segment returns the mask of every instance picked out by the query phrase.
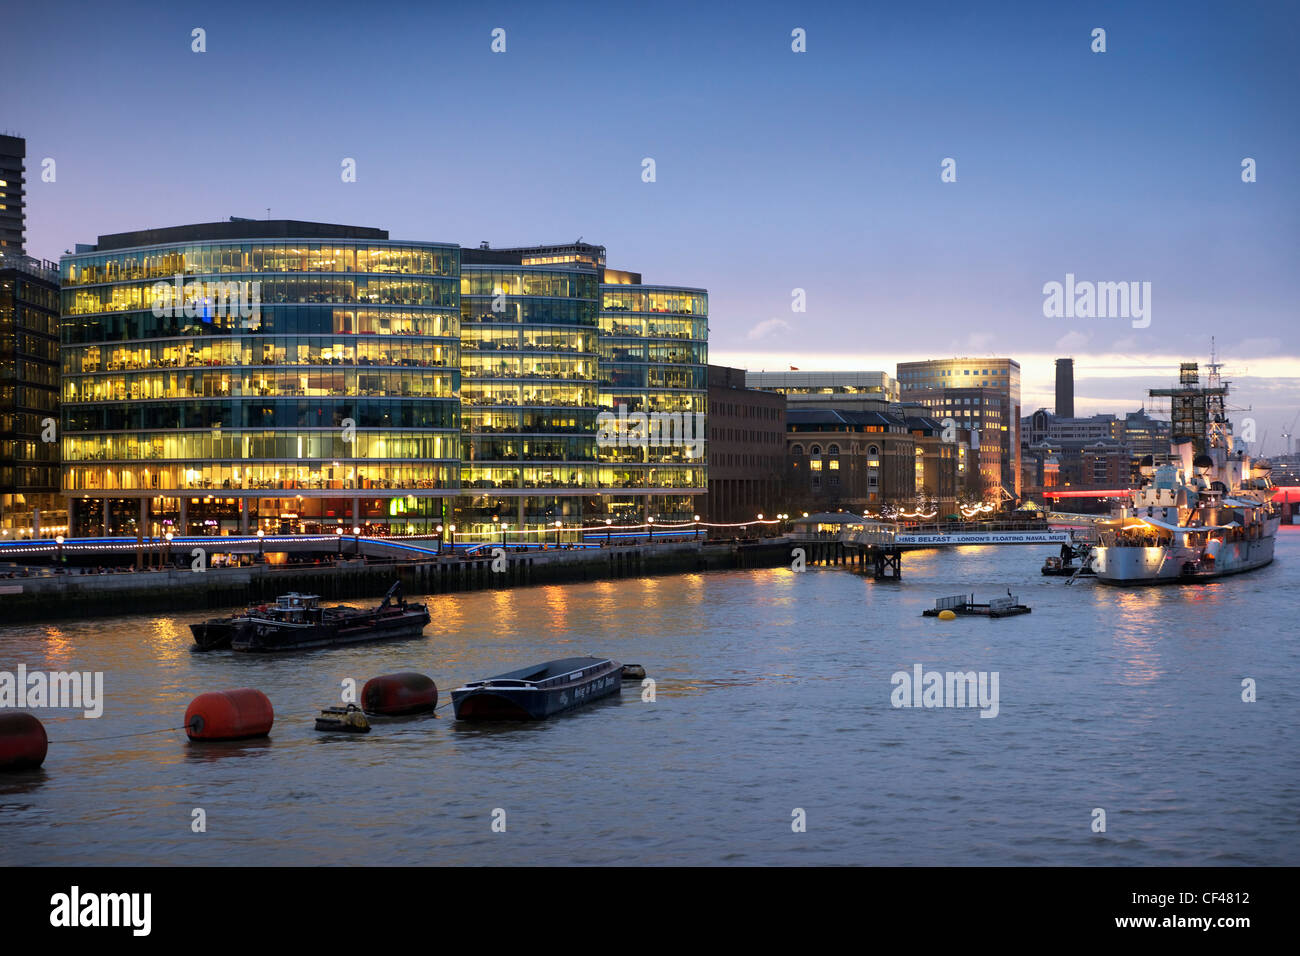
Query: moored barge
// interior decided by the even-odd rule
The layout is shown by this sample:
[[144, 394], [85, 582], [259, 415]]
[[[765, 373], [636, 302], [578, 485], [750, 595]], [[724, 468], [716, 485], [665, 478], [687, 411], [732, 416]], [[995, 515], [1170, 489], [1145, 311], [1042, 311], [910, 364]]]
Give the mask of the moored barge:
[[960, 595], [936, 599], [935, 607], [922, 610], [922, 615], [929, 617], [940, 617], [946, 610], [956, 616], [983, 616], [991, 618], [999, 618], [1031, 613], [1031, 608], [1018, 602], [1018, 598], [1008, 592], [1007, 597], [991, 599], [988, 603], [977, 603], [973, 595]]
[[459, 720], [540, 720], [617, 693], [621, 690], [622, 665], [609, 658], [580, 657], [556, 660], [508, 672], [489, 679], [469, 682], [451, 692], [455, 716]]
[[246, 652], [270, 652], [300, 650], [382, 640], [420, 637], [431, 618], [426, 605], [406, 602], [399, 582], [394, 583], [380, 605], [374, 608], [322, 607], [317, 596], [293, 592], [279, 597], [275, 605], [266, 611], [254, 611], [232, 639], [231, 650]]

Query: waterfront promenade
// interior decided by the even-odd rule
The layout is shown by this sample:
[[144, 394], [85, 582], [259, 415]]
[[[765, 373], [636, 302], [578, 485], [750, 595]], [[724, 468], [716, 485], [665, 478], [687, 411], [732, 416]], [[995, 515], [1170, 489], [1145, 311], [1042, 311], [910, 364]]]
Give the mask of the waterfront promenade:
[[[80, 567], [70, 571], [0, 574], [0, 615], [6, 623], [76, 617], [107, 616], [150, 611], [177, 611], [227, 608], [268, 601], [293, 590], [336, 600], [382, 596], [396, 579], [408, 594], [429, 594], [724, 569], [770, 567], [789, 562], [790, 543], [780, 538], [730, 541], [677, 540], [566, 549], [491, 551], [437, 554], [432, 551], [404, 559], [324, 554], [311, 562], [274, 564], [260, 562], [229, 567], [165, 566], [161, 569], [99, 571]], [[188, 560], [189, 549], [177, 552]], [[209, 546], [224, 539], [206, 539]]]

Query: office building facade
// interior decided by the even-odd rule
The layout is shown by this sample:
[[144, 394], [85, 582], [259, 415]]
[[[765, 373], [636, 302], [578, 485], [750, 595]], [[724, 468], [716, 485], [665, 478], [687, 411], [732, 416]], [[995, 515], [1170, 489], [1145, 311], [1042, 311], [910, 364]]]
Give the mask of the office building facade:
[[1021, 493], [1021, 395], [1020, 366], [1016, 361], [1005, 358], [978, 359], [956, 358], [903, 363], [897, 365], [897, 375], [902, 401], [922, 404], [938, 421], [951, 417], [958, 426], [969, 429], [980, 447], [979, 466], [992, 496], [1017, 499]]
[[[600, 336], [600, 404], [609, 426], [600, 444], [601, 486], [609, 489], [608, 510], [617, 519], [648, 515], [679, 522], [693, 519], [708, 489], [708, 354], [707, 350], [708, 296], [705, 289], [643, 284], [638, 273], [606, 271], [601, 289]], [[643, 441], [640, 415], [646, 415]]]
[[59, 401], [59, 284], [56, 264], [14, 254], [0, 254], [0, 538], [11, 539], [64, 529], [63, 505], [59, 495], [59, 456], [58, 433]]
[[945, 442], [943, 423], [927, 416], [814, 408], [791, 408], [787, 410], [787, 450], [786, 489], [791, 510], [813, 512], [844, 510], [878, 515], [885, 504], [907, 511], [921, 507], [952, 508], [961, 494], [960, 470], [966, 454], [962, 449], [968, 439], [960, 430]]
[[746, 370], [721, 366], [708, 366], [709, 441], [708, 446], [708, 493], [702, 513], [707, 521], [718, 523], [735, 523], [755, 520], [758, 514], [770, 515], [785, 504], [784, 474], [785, 470], [787, 398], [779, 393], [748, 388]]
[[340, 527], [427, 527], [441, 518], [460, 484], [460, 366], [459, 248], [453, 244], [393, 242], [383, 230], [279, 220], [217, 223], [106, 236], [62, 260], [63, 366], [63, 484], [74, 532], [114, 534], [267, 530], [319, 531]]
[[25, 139], [0, 135], [0, 538], [26, 537], [65, 530], [66, 518], [59, 492], [58, 418], [59, 414], [59, 284], [56, 264], [26, 256]]
[[[617, 273], [619, 298], [605, 293], [603, 247], [582, 244], [504, 249], [390, 240], [385, 230], [307, 222], [234, 220], [108, 236], [63, 258], [63, 482], [78, 533], [228, 533], [257, 530], [428, 534], [444, 527], [461, 540], [512, 530], [572, 528], [607, 515], [673, 517], [692, 510], [691, 497], [707, 488], [702, 447], [693, 461], [678, 461], [679, 450], [638, 449], [639, 460], [623, 461], [600, 446], [600, 415], [618, 398], [656, 409], [705, 411], [706, 292], [634, 286]], [[602, 335], [604, 316], [619, 317], [619, 334]]]
[[746, 373], [746, 385], [750, 388], [778, 393], [785, 396], [789, 408], [811, 407], [863, 411], [882, 411], [900, 399], [898, 384], [895, 378], [883, 371], [807, 371], [792, 369], [788, 371], [750, 371]]
[[513, 250], [463, 250], [461, 279], [461, 329], [462, 489], [454, 522], [463, 533], [485, 532], [504, 523], [516, 529], [582, 520], [584, 498], [599, 494], [597, 448], [599, 270], [594, 264]]

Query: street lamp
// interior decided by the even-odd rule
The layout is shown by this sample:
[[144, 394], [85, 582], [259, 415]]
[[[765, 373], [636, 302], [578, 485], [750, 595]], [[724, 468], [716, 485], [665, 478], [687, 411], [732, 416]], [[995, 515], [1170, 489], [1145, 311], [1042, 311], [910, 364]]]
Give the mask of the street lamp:
[[695, 525], [695, 537], [698, 541], [700, 528], [699, 529], [700, 515], [696, 514], [693, 517]]
[[607, 526], [607, 538], [606, 543], [607, 547], [610, 545], [611, 541], [612, 526], [613, 520], [612, 518], [606, 518], [605, 522]]
[[438, 555], [441, 555], [443, 540], [444, 525], [438, 524], [435, 529], [438, 536], [438, 544], [437, 551]]
[[264, 539], [265, 533], [263, 529], [259, 528], [256, 533], [259, 543], [259, 561], [264, 561]]
[[555, 537], [556, 548], [558, 548], [560, 544], [560, 530], [562, 526], [562, 523], [558, 518], [554, 523], [556, 539]]
[[649, 540], [652, 544], [653, 540], [653, 533], [654, 529], [653, 527], [655, 519], [653, 516], [648, 516], [647, 520], [649, 535]]
[[356, 557], [360, 558], [360, 550], [359, 537], [362, 529], [358, 526], [353, 526], [354, 540], [354, 552]]
[[165, 561], [169, 566], [171, 563], [170, 555], [171, 549], [171, 544], [174, 536], [173, 532], [169, 530], [165, 536], [167, 543], [166, 548]]
[[448, 542], [453, 551], [453, 553], [455, 549], [454, 534], [456, 530], [456, 524], [448, 524]]
[[342, 543], [343, 527], [337, 526], [335, 531], [338, 544], [337, 551], [337, 557], [341, 558], [342, 550]]
[[57, 552], [57, 560], [60, 565], [63, 563], [62, 548], [64, 541], [64, 536], [60, 534], [56, 536]]

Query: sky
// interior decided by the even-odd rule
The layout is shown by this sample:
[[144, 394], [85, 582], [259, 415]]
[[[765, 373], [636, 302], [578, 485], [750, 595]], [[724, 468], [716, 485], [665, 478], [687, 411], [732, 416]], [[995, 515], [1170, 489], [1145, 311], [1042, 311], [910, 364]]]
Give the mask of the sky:
[[[643, 272], [645, 281], [709, 289], [711, 361], [758, 369], [885, 369], [918, 358], [1007, 355], [1022, 362], [1024, 412], [1052, 403], [1053, 359], [1074, 356], [1079, 414], [1138, 408], [1148, 388], [1169, 384], [1180, 360], [1208, 361], [1212, 341], [1233, 383], [1236, 418], [1253, 417], [1261, 451], [1276, 454], [1300, 407], [1300, 334], [1295, 303], [1300, 243], [1300, 3], [647, 3], [119, 4], [22, 3], [6, 15], [12, 33], [0, 129], [28, 137], [28, 253], [50, 258], [107, 233], [246, 215], [385, 227], [393, 238], [503, 245], [584, 240], [607, 246], [609, 266]], [[1045, 316], [1045, 285], [1075, 281], [1136, 283], [1150, 290], [1147, 318]], [[342, 182], [343, 160], [356, 160], [356, 182]], [[205, 30], [206, 52], [193, 52], [193, 29]], [[41, 181], [42, 160], [54, 160], [54, 182]], [[1242, 182], [1244, 159], [1254, 159], [1255, 182]], [[793, 52], [793, 30], [804, 30], [806, 51]], [[496, 28], [504, 29], [505, 52], [491, 51]], [[1093, 52], [1095, 29], [1105, 30], [1105, 52]], [[654, 182], [643, 181], [644, 159], [654, 160]]]

